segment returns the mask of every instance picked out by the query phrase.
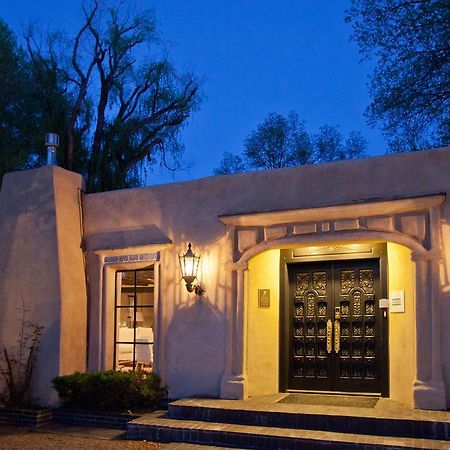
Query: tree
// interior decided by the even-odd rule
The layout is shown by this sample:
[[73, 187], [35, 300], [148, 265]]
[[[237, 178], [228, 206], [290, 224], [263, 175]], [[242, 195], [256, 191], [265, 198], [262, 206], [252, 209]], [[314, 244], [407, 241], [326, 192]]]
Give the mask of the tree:
[[25, 150], [25, 142], [21, 140], [23, 125], [23, 119], [21, 115], [23, 97], [18, 94], [23, 91], [25, 85], [22, 75], [23, 71], [22, 60], [22, 55], [12, 32], [4, 22], [0, 20], [0, 83], [1, 87], [0, 92], [0, 147], [2, 150], [0, 153], [0, 177], [9, 171], [14, 170], [26, 163], [27, 158], [27, 154]]
[[43, 147], [45, 131], [57, 129], [64, 123], [64, 118], [69, 109], [69, 102], [60, 80], [55, 71], [36, 63], [28, 58], [26, 51], [18, 45], [15, 35], [4, 22], [0, 19], [0, 180], [6, 172], [32, 167], [43, 162], [45, 157], [45, 151]]
[[250, 167], [269, 169], [274, 169], [294, 165], [305, 164], [310, 161], [312, 149], [308, 134], [304, 131], [304, 124], [300, 122], [296, 113], [292, 111], [287, 117], [274, 113], [269, 114], [267, 118], [245, 139], [244, 146], [244, 155]]
[[265, 120], [245, 139], [243, 155], [235, 155], [225, 151], [219, 167], [214, 170], [215, 175], [243, 172], [250, 169], [272, 169], [346, 159], [352, 159], [364, 156], [367, 148], [367, 142], [359, 132], [350, 132], [346, 140], [337, 127], [326, 125], [320, 128], [319, 133], [310, 136], [305, 129], [305, 123], [300, 121], [296, 112], [290, 112], [287, 117], [274, 113], [269, 114]]
[[351, 8], [347, 12], [346, 21], [352, 23], [353, 35], [365, 60], [375, 57], [376, 65], [370, 83], [370, 93], [373, 99], [367, 110], [369, 121], [373, 126], [377, 122], [381, 122], [382, 129], [389, 142], [391, 151], [406, 151], [448, 145], [450, 138], [450, 8], [448, 0], [352, 0]]
[[220, 164], [218, 168], [214, 169], [214, 175], [223, 175], [237, 173], [241, 173], [247, 171], [247, 166], [242, 157], [239, 155], [234, 154], [230, 152], [224, 152], [223, 157]]
[[26, 34], [27, 49], [31, 60], [35, 65], [43, 68], [62, 81], [70, 107], [62, 126], [53, 130], [63, 135], [59, 157], [62, 165], [85, 175], [88, 192], [138, 186], [142, 184], [144, 171], [158, 159], [167, 166], [178, 163], [182, 148], [179, 138], [179, 132], [200, 102], [198, 81], [191, 73], [179, 74], [162, 50], [156, 31], [155, 18], [150, 11], [137, 9], [123, 1], [111, 6], [95, 1], [88, 7], [83, 5], [83, 23], [73, 38], [69, 39], [61, 33], [47, 34], [44, 46], [31, 27]]
[[346, 140], [337, 127], [335, 127], [328, 125], [324, 125], [319, 129], [319, 133], [312, 137], [314, 151], [313, 156], [313, 162], [317, 163], [359, 158], [365, 155], [367, 148], [367, 142], [361, 133], [354, 131], [350, 132]]

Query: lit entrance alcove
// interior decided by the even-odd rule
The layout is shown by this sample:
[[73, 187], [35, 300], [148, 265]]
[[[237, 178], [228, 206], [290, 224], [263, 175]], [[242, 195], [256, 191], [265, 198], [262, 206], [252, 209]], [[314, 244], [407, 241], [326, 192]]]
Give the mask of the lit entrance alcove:
[[[411, 252], [406, 247], [393, 243], [366, 243], [307, 247], [296, 249], [271, 249], [250, 258], [246, 275], [246, 351], [247, 393], [249, 397], [280, 392], [331, 392], [358, 393], [384, 396], [411, 406], [413, 402], [413, 386], [415, 374], [414, 301], [414, 264], [411, 260]], [[379, 309], [379, 299], [387, 297], [400, 295], [404, 301], [404, 313]]]
[[[380, 354], [391, 362], [384, 364], [385, 389], [376, 389], [382, 394], [401, 399], [409, 404], [412, 395], [414, 407], [422, 409], [445, 409], [444, 386], [441, 361], [441, 314], [439, 273], [442, 250], [440, 230], [441, 216], [441, 206], [446, 197], [440, 194], [421, 197], [362, 202], [294, 210], [222, 216], [221, 221], [228, 226], [235, 243], [233, 261], [228, 267], [233, 272], [234, 288], [237, 306], [229, 334], [229, 344], [233, 350], [227, 363], [227, 372], [222, 379], [221, 398], [241, 398], [264, 391], [266, 387], [256, 387], [251, 352], [252, 346], [263, 346], [262, 339], [254, 343], [247, 340], [252, 333], [256, 336], [264, 335], [264, 342], [275, 339], [286, 344], [286, 336], [280, 326], [278, 333], [262, 332], [263, 326], [252, 322], [250, 313], [253, 306], [248, 301], [250, 297], [256, 295], [249, 287], [253, 282], [248, 273], [264, 252], [273, 251], [275, 260], [281, 261], [280, 250], [304, 248], [381, 244], [386, 243], [392, 260], [389, 271], [385, 276], [385, 295], [392, 291], [405, 297], [405, 306], [408, 312], [397, 313], [402, 318], [393, 319], [387, 349]], [[280, 349], [287, 348], [280, 345], [276, 356], [270, 361], [278, 361], [278, 368], [271, 362], [271, 374], [264, 373], [264, 379], [273, 380], [277, 370], [282, 374], [281, 359], [286, 364]], [[358, 282], [351, 291], [341, 295], [353, 294], [358, 289], [361, 298], [372, 293], [360, 289], [362, 283]], [[337, 318], [329, 317], [332, 321], [332, 336], [336, 335], [333, 321], [345, 319], [353, 321], [356, 317]], [[292, 387], [279, 376], [278, 390]], [[280, 307], [283, 297], [274, 284], [275, 303], [278, 294]], [[411, 397], [410, 386], [404, 377], [414, 378]], [[321, 295], [311, 292], [311, 284], [305, 289], [318, 300]], [[346, 299], [340, 299], [337, 305], [335, 296], [331, 302], [333, 309]], [[360, 277], [362, 268], [356, 268], [355, 277]], [[269, 318], [283, 310], [275, 308]], [[332, 277], [331, 284], [336, 286], [338, 278]], [[284, 317], [279, 314], [278, 323], [283, 324]], [[402, 270], [407, 270], [407, 277], [400, 275]], [[330, 259], [324, 254], [318, 261]], [[273, 279], [273, 274], [267, 276], [267, 280]], [[406, 291], [415, 293], [406, 296]], [[267, 357], [263, 356], [263, 360], [267, 363]], [[402, 262], [394, 263], [395, 258]], [[337, 364], [335, 360], [330, 367]]]

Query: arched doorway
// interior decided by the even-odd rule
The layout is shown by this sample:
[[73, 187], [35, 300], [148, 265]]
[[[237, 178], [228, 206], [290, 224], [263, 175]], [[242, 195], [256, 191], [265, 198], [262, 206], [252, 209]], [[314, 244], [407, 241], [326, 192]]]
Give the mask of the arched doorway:
[[416, 351], [414, 367], [415, 377], [413, 391], [414, 407], [428, 409], [445, 409], [446, 405], [442, 377], [440, 338], [440, 320], [439, 262], [441, 255], [440, 236], [439, 232], [441, 207], [445, 197], [440, 195], [385, 201], [277, 212], [225, 216], [220, 219], [227, 225], [235, 260], [228, 265], [233, 275], [232, 294], [235, 298], [235, 307], [229, 320], [227, 369], [222, 379], [221, 398], [244, 398], [248, 395], [246, 375], [246, 356], [244, 347], [245, 321], [245, 279], [250, 259], [256, 255], [267, 250], [331, 244], [371, 242], [389, 242], [402, 245], [409, 250], [416, 269], [414, 278], [416, 305], [415, 314], [415, 335]]

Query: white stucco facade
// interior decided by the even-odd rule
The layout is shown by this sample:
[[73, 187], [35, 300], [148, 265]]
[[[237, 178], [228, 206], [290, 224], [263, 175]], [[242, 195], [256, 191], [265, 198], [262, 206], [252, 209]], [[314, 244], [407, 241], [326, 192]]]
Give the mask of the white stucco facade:
[[[113, 368], [115, 272], [149, 266], [149, 260], [139, 262], [139, 255], [159, 255], [153, 263], [155, 283], [153, 368], [168, 387], [170, 398], [201, 396], [236, 398], [277, 392], [280, 388], [280, 313], [284, 300], [280, 294], [280, 254], [281, 250], [301, 248], [312, 257], [318, 248], [385, 243], [388, 248], [387, 290], [404, 290], [407, 308], [404, 314], [389, 314], [389, 355], [388, 394], [399, 401], [425, 409], [446, 409], [450, 404], [450, 315], [450, 236], [448, 196], [450, 189], [450, 148], [422, 152], [209, 178], [189, 182], [86, 195], [81, 177], [54, 166], [5, 176], [0, 196], [0, 248], [5, 259], [0, 279], [0, 341], [10, 344], [15, 340], [14, 323], [16, 298], [23, 296], [35, 321], [45, 326], [39, 358], [36, 391], [43, 401], [53, 402], [50, 377], [85, 370], [103, 370]], [[189, 241], [201, 256], [198, 279], [207, 291], [201, 298], [187, 292], [179, 270], [178, 255], [185, 253]], [[268, 310], [255, 308], [258, 289], [269, 287], [273, 298]], [[398, 363], [399, 355], [405, 355], [406, 371]]]

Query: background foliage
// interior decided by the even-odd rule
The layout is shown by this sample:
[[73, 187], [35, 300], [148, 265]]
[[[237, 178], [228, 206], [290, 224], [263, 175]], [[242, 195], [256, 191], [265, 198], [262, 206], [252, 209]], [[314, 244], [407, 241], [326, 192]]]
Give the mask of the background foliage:
[[367, 110], [367, 116], [372, 125], [380, 123], [391, 151], [409, 151], [450, 145], [450, 2], [446, 0], [353, 0], [346, 19], [353, 27], [353, 37], [358, 44], [364, 60], [371, 59], [375, 61], [375, 69], [370, 81], [370, 92], [372, 101]]
[[183, 146], [179, 138], [181, 129], [200, 103], [199, 83], [193, 74], [177, 72], [157, 34], [155, 17], [151, 11], [139, 9], [131, 2], [93, 2], [82, 8], [82, 24], [72, 37], [63, 32], [40, 33], [32, 25], [27, 28], [24, 39], [25, 47], [18, 46], [16, 37], [4, 22], [0, 23], [0, 176], [9, 171], [38, 166], [45, 161], [44, 136], [47, 131], [59, 133], [61, 145], [57, 155], [58, 164], [85, 176], [88, 192], [134, 187], [143, 184], [147, 172], [156, 161], [172, 169], [179, 167]]
[[233, 154], [229, 152], [225, 152], [219, 167], [215, 169], [214, 174], [219, 175], [242, 172], [249, 170], [270, 169], [356, 158], [364, 156], [367, 149], [367, 143], [361, 133], [353, 131], [345, 138], [337, 126], [323, 125], [316, 134], [309, 134], [305, 128], [305, 123], [300, 121], [296, 112], [291, 112], [286, 116], [275, 113], [269, 114], [263, 122], [258, 125], [256, 130], [252, 131], [244, 141], [244, 149], [242, 154]]

